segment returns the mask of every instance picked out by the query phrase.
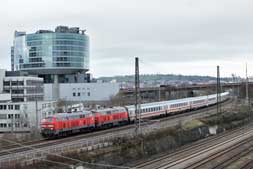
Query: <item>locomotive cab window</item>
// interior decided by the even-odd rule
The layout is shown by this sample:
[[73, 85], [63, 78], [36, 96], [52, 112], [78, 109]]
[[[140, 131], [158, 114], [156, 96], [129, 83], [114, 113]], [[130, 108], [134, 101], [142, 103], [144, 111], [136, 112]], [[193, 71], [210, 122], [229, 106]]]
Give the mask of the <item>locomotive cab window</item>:
[[47, 117], [46, 120], [48, 122], [53, 122], [54, 118], [53, 120], [53, 117]]

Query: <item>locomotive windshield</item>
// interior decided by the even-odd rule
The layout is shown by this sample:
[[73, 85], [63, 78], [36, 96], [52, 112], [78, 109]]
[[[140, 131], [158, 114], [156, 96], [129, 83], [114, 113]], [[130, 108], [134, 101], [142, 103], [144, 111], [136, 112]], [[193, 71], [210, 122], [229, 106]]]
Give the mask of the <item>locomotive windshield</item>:
[[47, 117], [44, 119], [48, 122], [53, 122], [53, 117]]

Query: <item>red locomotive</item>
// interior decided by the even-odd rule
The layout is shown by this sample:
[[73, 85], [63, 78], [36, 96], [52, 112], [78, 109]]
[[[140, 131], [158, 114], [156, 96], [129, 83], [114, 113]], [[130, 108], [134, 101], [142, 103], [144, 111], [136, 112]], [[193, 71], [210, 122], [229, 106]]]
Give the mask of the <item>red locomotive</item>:
[[103, 128], [110, 127], [118, 125], [127, 124], [129, 120], [127, 110], [122, 107], [114, 107], [116, 108], [111, 108], [100, 110], [90, 112], [90, 111], [83, 112], [77, 113], [59, 113], [53, 116], [49, 116], [42, 121], [41, 124], [41, 133], [43, 137], [61, 137], [80, 132], [88, 131], [95, 128]]
[[41, 123], [41, 133], [43, 137], [51, 137], [58, 136], [60, 137], [69, 135], [73, 133], [76, 133], [85, 131], [90, 130], [95, 128], [95, 118], [92, 113], [93, 112], [85, 111], [87, 112], [73, 113], [59, 113], [53, 116], [49, 116], [44, 119]]
[[97, 128], [106, 127], [110, 127], [118, 125], [127, 124], [129, 121], [128, 113], [125, 108], [121, 107], [113, 107], [115, 108], [101, 109], [103, 110], [92, 111], [95, 116], [95, 120], [96, 126]]

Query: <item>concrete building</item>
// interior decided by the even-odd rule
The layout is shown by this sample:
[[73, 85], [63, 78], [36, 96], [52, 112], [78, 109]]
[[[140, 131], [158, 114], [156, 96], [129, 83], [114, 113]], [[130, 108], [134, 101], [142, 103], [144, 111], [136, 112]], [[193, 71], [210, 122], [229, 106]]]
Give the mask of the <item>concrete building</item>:
[[43, 85], [43, 80], [42, 78], [32, 77], [28, 77], [22, 76], [20, 77], [5, 77], [3, 83], [4, 83], [3, 87], [4, 91], [4, 93], [9, 93], [11, 94], [11, 98], [13, 102], [34, 101], [42, 101], [44, 96]]
[[0, 93], [10, 94], [12, 103], [13, 102], [17, 102], [36, 101], [41, 101], [44, 99], [43, 80], [42, 78], [26, 76], [6, 76], [6, 71], [4, 70], [0, 70]]

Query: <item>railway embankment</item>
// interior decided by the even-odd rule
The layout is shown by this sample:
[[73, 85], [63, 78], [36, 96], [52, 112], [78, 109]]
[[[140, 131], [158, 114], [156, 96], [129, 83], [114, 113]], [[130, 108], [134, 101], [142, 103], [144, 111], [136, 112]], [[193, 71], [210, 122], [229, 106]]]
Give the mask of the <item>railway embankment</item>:
[[[221, 133], [234, 128], [242, 126], [249, 123], [253, 118], [251, 118], [252, 114], [252, 110], [247, 107], [243, 106], [238, 107], [232, 110], [227, 110], [220, 113], [216, 115], [212, 115], [206, 118], [189, 120], [183, 123], [180, 123], [176, 126], [159, 130], [158, 130], [147, 135], [142, 135], [135, 138], [121, 138], [113, 141], [112, 146], [101, 148], [95, 150], [82, 152], [78, 151], [72, 151], [64, 155], [72, 158], [79, 159], [86, 162], [93, 163], [92, 165], [86, 165], [86, 167], [91, 168], [107, 168], [105, 167], [100, 167], [96, 165], [93, 165], [94, 163], [115, 165], [118, 166], [131, 166], [145, 159], [155, 158], [160, 156], [174, 151], [177, 149], [182, 148], [188, 144], [202, 139], [207, 137], [213, 134]], [[47, 156], [48, 160], [64, 162], [61, 158], [53, 156]], [[42, 168], [46, 166], [41, 163], [36, 163], [36, 168]], [[54, 163], [50, 168], [57, 168]], [[61, 168], [65, 168], [62, 165]], [[48, 165], [50, 166], [50, 162]]]

